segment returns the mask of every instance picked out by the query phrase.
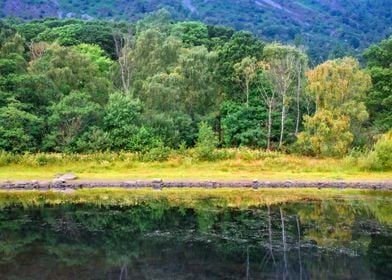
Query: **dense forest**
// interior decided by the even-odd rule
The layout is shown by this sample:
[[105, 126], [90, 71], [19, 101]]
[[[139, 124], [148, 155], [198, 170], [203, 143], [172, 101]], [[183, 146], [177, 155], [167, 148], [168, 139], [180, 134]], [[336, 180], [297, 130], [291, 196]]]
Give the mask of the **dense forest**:
[[270, 42], [276, 40], [287, 43], [308, 46], [310, 57], [315, 63], [319, 63], [326, 59], [336, 58], [349, 54], [358, 55], [372, 43], [377, 43], [392, 33], [392, 14], [388, 8], [391, 4], [389, 0], [341, 0], [337, 1], [315, 0], [288, 0], [284, 1], [268, 0], [216, 0], [212, 1], [196, 0], [139, 0], [135, 1], [121, 0], [108, 1], [98, 0], [51, 0], [47, 1], [35, 0], [0, 0], [0, 17], [16, 17], [29, 20], [34, 19], [42, 19], [47, 17], [114, 20], [126, 20], [135, 21], [141, 19], [144, 15], [162, 8], [169, 10], [175, 19], [180, 21], [189, 20], [201, 21], [207, 24], [229, 26], [237, 30], [246, 30], [251, 32], [257, 37]]
[[[208, 146], [233, 147], [243, 146], [300, 153], [320, 156], [342, 156], [350, 150], [370, 148], [383, 133], [387, 133], [392, 127], [392, 37], [372, 46], [363, 53], [365, 68], [353, 57], [345, 57], [327, 61], [310, 68], [308, 56], [301, 45], [295, 46], [274, 43], [268, 44], [248, 32], [196, 22], [174, 22], [167, 10], [159, 10], [134, 23], [90, 20], [92, 21], [49, 19], [24, 22], [16, 20], [0, 20], [0, 149], [12, 152], [70, 152], [119, 151], [144, 152], [154, 149], [181, 149], [189, 147], [207, 147], [205, 153], [209, 153]], [[392, 151], [390, 140], [386, 148]]]

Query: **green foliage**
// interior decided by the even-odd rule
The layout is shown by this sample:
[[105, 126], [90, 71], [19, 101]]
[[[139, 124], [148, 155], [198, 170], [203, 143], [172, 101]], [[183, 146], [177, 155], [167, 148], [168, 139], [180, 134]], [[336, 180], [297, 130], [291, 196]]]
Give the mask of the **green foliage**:
[[[195, 149], [199, 159], [232, 158], [233, 154], [226, 151], [213, 152], [217, 145], [215, 134], [219, 136], [220, 143], [228, 148], [242, 146], [272, 149], [285, 143], [291, 143], [301, 129], [306, 130], [299, 136], [307, 154], [336, 155], [345, 152], [351, 146], [366, 145], [373, 133], [388, 130], [390, 121], [390, 39], [370, 48], [364, 55], [368, 62], [368, 70], [375, 86], [370, 90], [370, 79], [355, 59], [344, 58], [326, 62], [308, 73], [308, 95], [303, 94], [305, 79], [304, 75], [308, 58], [302, 51], [300, 29], [281, 30], [271, 22], [271, 30], [265, 30], [266, 34], [275, 30], [295, 38], [297, 48], [275, 43], [267, 45], [247, 31], [236, 32], [231, 28], [209, 25], [194, 21], [173, 22], [167, 10], [160, 10], [135, 23], [71, 19], [61, 20], [55, 18], [25, 22], [14, 20], [0, 21], [0, 109], [2, 113], [1, 149], [14, 152], [37, 151], [49, 151], [91, 153], [102, 151], [132, 151], [144, 156], [146, 160], [162, 160], [167, 158], [169, 149], [177, 149], [182, 142], [186, 147]], [[197, 126], [203, 119], [214, 125], [209, 135], [204, 123], [197, 136]], [[199, 8], [197, 15], [202, 16], [206, 11], [193, 1], [193, 5]], [[348, 40], [360, 48], [362, 42], [355, 42], [352, 35]], [[305, 110], [310, 116], [315, 110], [315, 115], [301, 120]], [[366, 104], [370, 110], [370, 124], [365, 122], [368, 116]], [[124, 85], [123, 77], [128, 78], [129, 86]], [[97, 1], [94, 7], [98, 8], [104, 1]], [[113, 16], [122, 16], [112, 9]], [[78, 8], [85, 9], [87, 2]], [[255, 12], [249, 9], [249, 16]], [[320, 7], [312, 3], [312, 8]]]
[[381, 137], [376, 143], [373, 148], [362, 160], [362, 167], [366, 169], [377, 170], [392, 170], [392, 130], [387, 133], [381, 136]]
[[87, 131], [82, 134], [77, 140], [75, 144], [74, 151], [83, 153], [87, 153], [102, 152], [110, 150], [111, 146], [111, 139], [108, 132], [105, 131], [100, 128], [96, 127], [90, 127]]
[[[130, 150], [133, 144], [130, 139], [138, 138], [139, 133], [143, 133], [139, 130], [140, 124], [140, 119], [142, 107], [139, 101], [134, 99], [129, 96], [126, 96], [121, 93], [115, 93], [110, 96], [109, 101], [105, 109], [104, 124], [105, 129], [108, 133], [111, 141], [112, 148], [116, 150], [126, 149]], [[151, 135], [146, 135], [144, 136], [148, 137]], [[136, 149], [140, 151], [140, 148]]]
[[156, 161], [160, 162], [167, 161], [170, 155], [171, 149], [167, 147], [164, 146], [163, 142], [159, 141], [156, 145], [157, 146], [150, 149], [150, 150], [143, 154], [142, 159], [147, 162]]
[[38, 147], [39, 147], [43, 129], [43, 121], [38, 117], [23, 110], [20, 103], [12, 100], [8, 106], [0, 108], [0, 149], [2, 150], [19, 153], [28, 151], [32, 152], [37, 151]]
[[378, 131], [385, 132], [392, 128], [392, 36], [388, 39], [383, 41], [378, 45], [374, 45], [364, 52], [364, 56], [367, 60], [367, 65], [368, 71], [371, 76], [373, 84], [373, 87], [367, 96], [366, 103], [370, 116], [370, 120]]
[[58, 103], [54, 105], [49, 109], [50, 113], [48, 120], [48, 125], [49, 133], [45, 140], [46, 149], [58, 151], [66, 149], [71, 149], [78, 137], [82, 135], [91, 124], [99, 123], [102, 118], [102, 110], [99, 104], [91, 101], [88, 95], [84, 93], [75, 91], [67, 95]]
[[[79, 52], [74, 48], [68, 48], [55, 45], [53, 45], [46, 50], [41, 58], [33, 62], [31, 68], [31, 72], [35, 74], [45, 75], [52, 83], [55, 91], [59, 99], [73, 91], [80, 91], [86, 93], [94, 101], [103, 104], [107, 101], [108, 95], [111, 89], [111, 84], [107, 73], [100, 71], [100, 65], [96, 64], [92, 58], [92, 54], [86, 53], [84, 49]], [[99, 52], [98, 48], [91, 48]]]
[[354, 138], [360, 129], [363, 122], [369, 117], [363, 101], [366, 93], [369, 89], [371, 85], [370, 78], [365, 72], [360, 69], [358, 62], [351, 58], [345, 58], [326, 62], [307, 73], [308, 81], [308, 90], [314, 95], [316, 106], [316, 111], [313, 117], [306, 116], [304, 123], [304, 131], [298, 135], [298, 145], [303, 147], [303, 151], [311, 152], [316, 155], [331, 156], [343, 156], [347, 151]]
[[199, 129], [198, 136], [197, 138], [195, 151], [197, 156], [200, 160], [214, 160], [215, 158], [215, 152], [218, 142], [218, 140], [214, 132], [211, 127], [205, 122], [201, 122], [199, 125]]
[[[226, 146], [231, 147], [233, 146], [266, 147], [266, 140], [265, 136], [266, 132], [265, 122], [266, 118], [266, 112], [264, 108], [259, 106], [253, 106], [247, 107], [244, 105], [240, 105], [227, 102], [222, 105], [222, 128], [224, 135], [224, 141]], [[278, 133], [276, 130], [274, 134]]]
[[353, 139], [353, 135], [349, 131], [349, 118], [327, 110], [319, 109], [313, 117], [305, 116], [304, 125], [304, 131], [299, 134], [296, 145], [298, 150], [304, 154], [322, 156], [342, 156], [347, 153], [350, 145]]

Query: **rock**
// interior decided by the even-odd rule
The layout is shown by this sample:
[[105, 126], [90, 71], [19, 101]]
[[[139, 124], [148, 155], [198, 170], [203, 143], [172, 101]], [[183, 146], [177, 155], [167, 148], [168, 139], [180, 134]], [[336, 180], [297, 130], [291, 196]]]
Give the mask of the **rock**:
[[254, 189], [258, 189], [259, 185], [259, 181], [256, 179], [255, 178], [252, 182], [252, 188]]
[[65, 181], [76, 180], [77, 178], [77, 176], [75, 174], [71, 173], [67, 173], [57, 178]]
[[154, 184], [159, 184], [163, 182], [162, 179], [153, 179], [152, 182]]
[[56, 178], [51, 182], [56, 185], [65, 183], [66, 181], [60, 178]]

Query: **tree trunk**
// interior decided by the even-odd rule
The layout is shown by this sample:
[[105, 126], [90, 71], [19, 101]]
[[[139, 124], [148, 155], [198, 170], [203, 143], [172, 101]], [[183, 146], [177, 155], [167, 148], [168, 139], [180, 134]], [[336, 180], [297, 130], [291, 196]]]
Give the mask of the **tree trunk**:
[[270, 102], [268, 108], [268, 125], [267, 142], [267, 150], [270, 150], [271, 146], [271, 138], [272, 122], [272, 102]]
[[297, 106], [297, 117], [296, 122], [295, 135], [297, 135], [299, 131], [300, 115], [300, 102], [301, 86], [301, 82], [302, 74], [301, 76], [302, 69], [302, 65], [299, 63], [297, 70], [298, 70], [297, 75], [297, 94], [296, 98]]
[[250, 82], [246, 81], [246, 107], [249, 107], [249, 83]]
[[281, 149], [283, 145], [284, 129], [286, 113], [286, 107], [285, 103], [286, 101], [284, 96], [283, 100], [281, 116], [281, 130], [280, 134], [279, 149]]
[[297, 100], [297, 115], [296, 122], [295, 135], [297, 135], [299, 130], [300, 114], [300, 90], [301, 86], [300, 85], [300, 81], [298, 81], [297, 94], [296, 98]]

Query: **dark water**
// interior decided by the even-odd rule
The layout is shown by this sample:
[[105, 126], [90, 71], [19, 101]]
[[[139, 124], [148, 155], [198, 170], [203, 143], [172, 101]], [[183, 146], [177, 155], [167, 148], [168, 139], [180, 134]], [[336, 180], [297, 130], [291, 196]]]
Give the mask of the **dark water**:
[[0, 279], [289, 279], [392, 279], [392, 234], [390, 201], [381, 201], [367, 203], [354, 201], [346, 202], [331, 201], [287, 204], [278, 206], [255, 208], [242, 210], [201, 207], [197, 209], [171, 207], [157, 204], [147, 204], [129, 208], [99, 208], [91, 206], [70, 206], [22, 209], [17, 207], [0, 210]]

